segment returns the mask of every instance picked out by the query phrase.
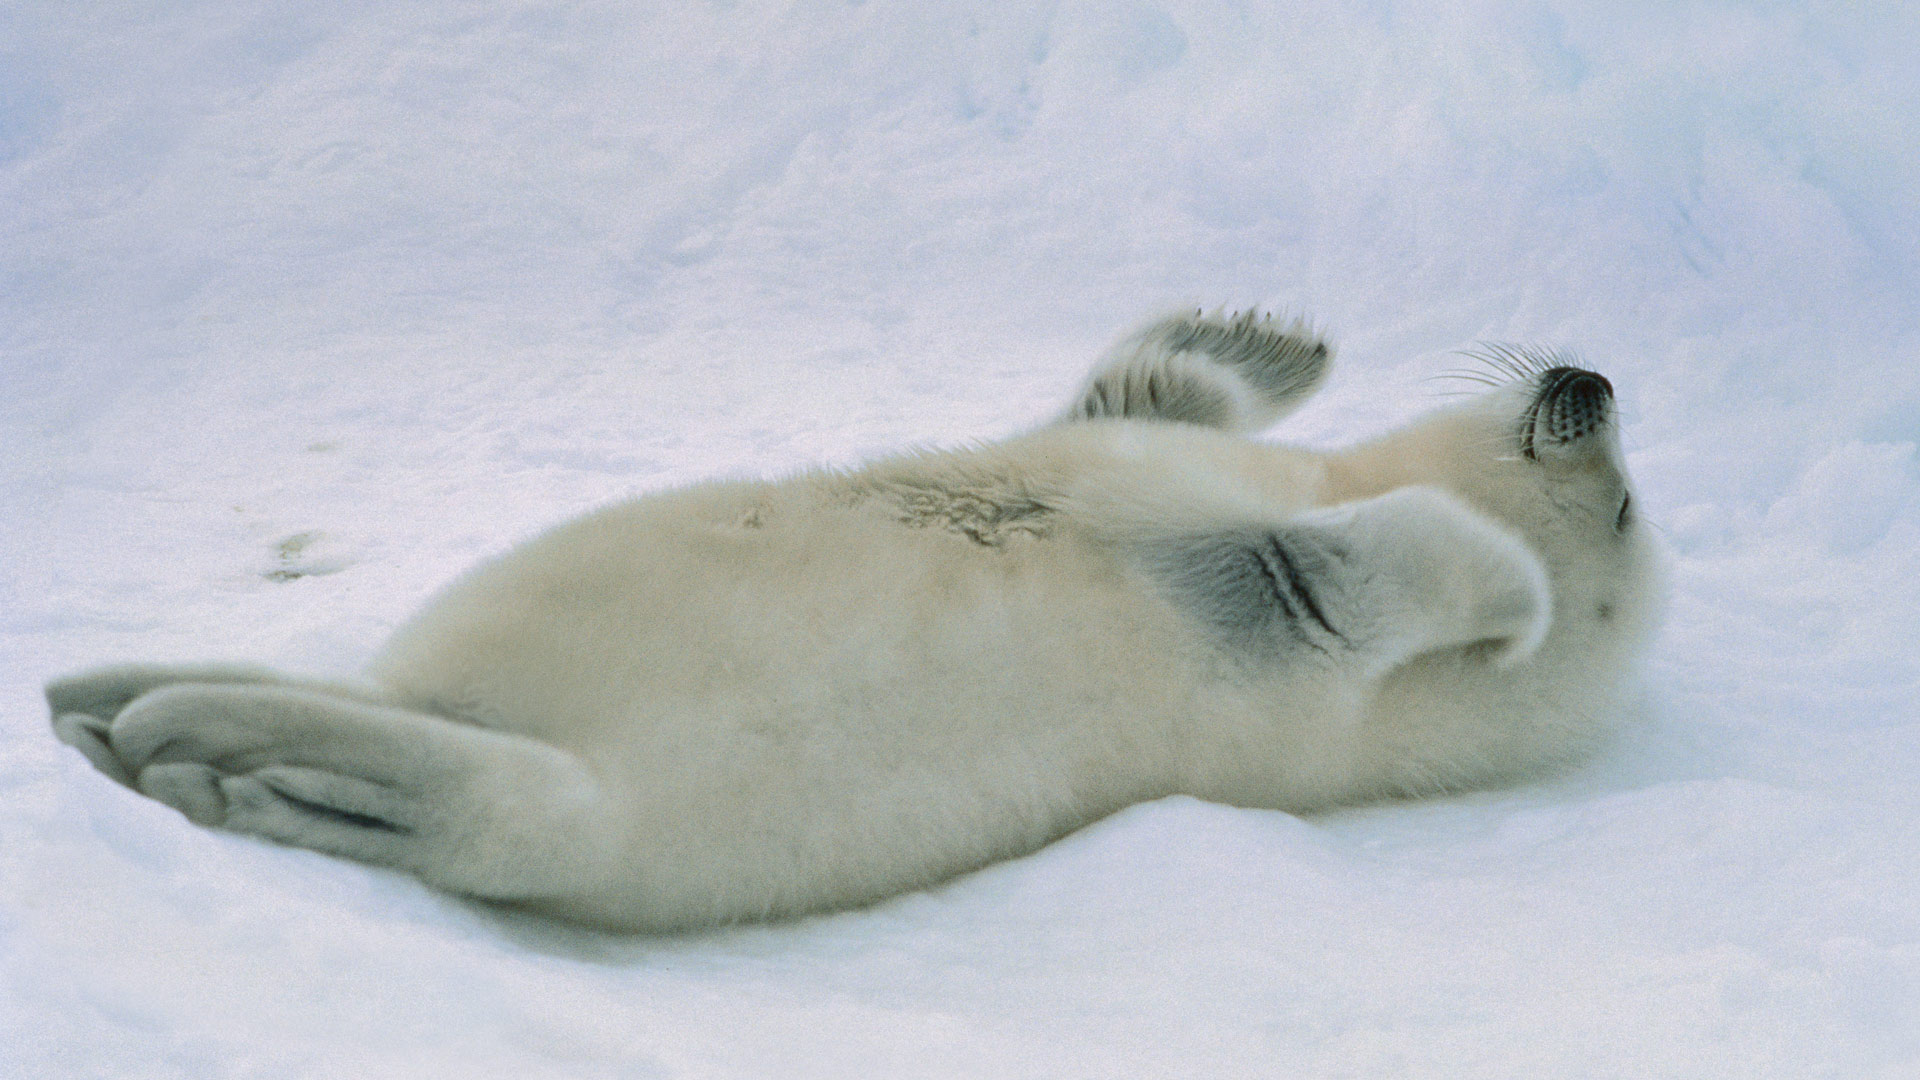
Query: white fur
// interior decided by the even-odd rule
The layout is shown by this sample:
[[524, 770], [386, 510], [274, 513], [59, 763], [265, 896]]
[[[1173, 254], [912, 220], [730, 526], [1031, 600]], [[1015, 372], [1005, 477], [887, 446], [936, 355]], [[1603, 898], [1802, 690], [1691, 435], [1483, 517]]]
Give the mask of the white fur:
[[[1163, 378], [1197, 370], [1234, 408], [1213, 427], [1137, 417], [1067, 421], [983, 449], [904, 455], [849, 472], [813, 472], [775, 483], [714, 483], [610, 506], [559, 527], [456, 581], [392, 638], [359, 690], [240, 668], [111, 668], [51, 685], [55, 729], [105, 771], [202, 821], [404, 869], [452, 890], [615, 927], [671, 929], [861, 904], [1029, 850], [1130, 803], [1175, 793], [1292, 811], [1511, 780], [1573, 757], [1603, 733], [1656, 617], [1658, 584], [1643, 527], [1613, 528], [1625, 485], [1610, 409], [1595, 433], [1531, 459], [1515, 443], [1538, 380], [1525, 379], [1351, 452], [1320, 454], [1248, 441], [1225, 430], [1290, 406], [1324, 375], [1326, 349], [1269, 349], [1313, 369], [1263, 376], [1272, 393], [1235, 381], [1225, 354], [1168, 353]], [[1142, 355], [1122, 351], [1102, 368], [1140, 374]]]

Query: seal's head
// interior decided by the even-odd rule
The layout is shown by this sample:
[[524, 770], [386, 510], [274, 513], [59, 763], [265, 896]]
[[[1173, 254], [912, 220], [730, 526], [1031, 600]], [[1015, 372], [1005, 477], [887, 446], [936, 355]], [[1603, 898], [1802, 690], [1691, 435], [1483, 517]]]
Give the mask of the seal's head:
[[1552, 588], [1553, 626], [1534, 664], [1589, 664], [1609, 672], [1629, 668], [1645, 648], [1662, 610], [1663, 578], [1656, 539], [1635, 506], [1621, 444], [1618, 406], [1611, 381], [1565, 354], [1498, 348], [1480, 354], [1488, 369], [1470, 376], [1489, 388], [1407, 428], [1336, 457], [1332, 473], [1336, 498], [1364, 498], [1403, 485], [1422, 484], [1443, 488], [1515, 533], [1541, 560]]

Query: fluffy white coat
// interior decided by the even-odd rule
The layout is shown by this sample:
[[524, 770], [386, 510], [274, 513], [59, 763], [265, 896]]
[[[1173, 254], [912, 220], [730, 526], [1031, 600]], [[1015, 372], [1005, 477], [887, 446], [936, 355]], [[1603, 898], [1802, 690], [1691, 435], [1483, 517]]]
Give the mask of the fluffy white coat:
[[1506, 384], [1385, 438], [1329, 455], [1251, 441], [1240, 434], [1292, 408], [1322, 381], [1331, 351], [1302, 327], [1191, 315], [1158, 321], [1114, 348], [1061, 421], [994, 446], [899, 456], [851, 472], [810, 472], [784, 481], [714, 483], [612, 505], [557, 528], [456, 581], [392, 638], [361, 685], [305, 681], [245, 667], [113, 667], [50, 685], [55, 729], [110, 775], [209, 823], [404, 869], [458, 892], [618, 928], [675, 929], [861, 904], [1029, 850], [1131, 803], [1175, 793], [1293, 811], [1512, 780], [1576, 756], [1605, 732], [1657, 616], [1659, 589], [1652, 543], [1631, 508], [1606, 380], [1568, 365], [1509, 356]]

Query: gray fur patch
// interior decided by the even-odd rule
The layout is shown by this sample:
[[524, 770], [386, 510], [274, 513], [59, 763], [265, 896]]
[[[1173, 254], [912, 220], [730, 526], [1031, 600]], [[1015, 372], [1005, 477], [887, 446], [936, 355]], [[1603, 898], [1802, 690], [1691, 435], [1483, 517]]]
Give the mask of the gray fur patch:
[[947, 529], [983, 546], [998, 547], [1014, 536], [1045, 537], [1051, 530], [1054, 507], [1037, 493], [1015, 483], [988, 479], [966, 482], [950, 477], [894, 477], [860, 494], [882, 497], [897, 507], [899, 522], [912, 527]]
[[1177, 602], [1214, 631], [1228, 648], [1267, 658], [1301, 644], [1323, 654], [1352, 648], [1356, 644], [1345, 619], [1340, 570], [1348, 554], [1340, 545], [1304, 530], [1251, 528], [1186, 537], [1163, 542], [1148, 560], [1153, 569], [1166, 583]]
[[1103, 371], [1088, 388], [1074, 415], [1080, 419], [1118, 418], [1167, 420], [1225, 429], [1236, 426], [1238, 419], [1235, 399], [1228, 388], [1172, 358], [1143, 357], [1121, 366]]

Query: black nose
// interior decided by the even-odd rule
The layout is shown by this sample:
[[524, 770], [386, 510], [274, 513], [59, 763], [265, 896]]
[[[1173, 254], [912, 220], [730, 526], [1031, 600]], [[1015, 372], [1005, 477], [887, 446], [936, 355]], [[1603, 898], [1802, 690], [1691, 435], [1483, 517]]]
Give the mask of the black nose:
[[1606, 421], [1613, 390], [1609, 381], [1597, 373], [1567, 366], [1549, 368], [1538, 377], [1539, 390], [1531, 411], [1535, 440], [1550, 440], [1561, 443], [1570, 443], [1590, 435]]
[[1609, 380], [1595, 372], [1568, 366], [1558, 366], [1547, 369], [1539, 375], [1543, 396], [1550, 396], [1556, 393], [1569, 391], [1576, 387], [1587, 388], [1579, 392], [1596, 393], [1603, 400], [1612, 396], [1613, 390]]

